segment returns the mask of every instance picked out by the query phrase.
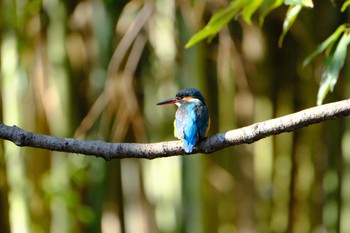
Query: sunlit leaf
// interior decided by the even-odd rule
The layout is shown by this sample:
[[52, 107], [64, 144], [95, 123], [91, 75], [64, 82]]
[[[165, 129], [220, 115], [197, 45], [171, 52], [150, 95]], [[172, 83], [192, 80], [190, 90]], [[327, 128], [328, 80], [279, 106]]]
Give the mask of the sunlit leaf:
[[265, 0], [260, 8], [260, 11], [259, 24], [262, 25], [267, 14], [269, 13], [276, 8], [280, 6], [283, 2], [283, 0]]
[[317, 105], [323, 104], [322, 103], [325, 97], [328, 93], [329, 91], [333, 91], [334, 86], [337, 82], [340, 70], [343, 67], [347, 52], [347, 48], [350, 42], [350, 33], [348, 32], [347, 32], [343, 34], [335, 48], [334, 53], [330, 54], [331, 58], [326, 69], [323, 74], [317, 98]]
[[314, 6], [312, 0], [284, 0], [284, 4], [287, 5], [292, 5], [290, 6], [297, 5], [302, 5], [304, 7], [314, 8], [312, 7]]
[[233, 0], [227, 7], [219, 11], [213, 15], [206, 26], [201, 30], [191, 37], [185, 46], [186, 49], [192, 46], [202, 40], [208, 38], [215, 36], [229, 21], [239, 14], [241, 14], [244, 21], [249, 24], [253, 23], [251, 19], [253, 14], [260, 8], [262, 8], [261, 15], [259, 18], [261, 25], [267, 13], [281, 5], [283, 2], [287, 5], [290, 5], [285, 18], [283, 25], [283, 31], [279, 39], [279, 47], [281, 47], [285, 36], [288, 31], [293, 24], [299, 13], [302, 7], [313, 7], [313, 0], [266, 0], [268, 1], [260, 0]]
[[263, 0], [255, 0], [251, 1], [247, 1], [250, 3], [243, 7], [242, 14], [243, 19], [249, 24], [252, 24], [251, 19], [251, 17], [261, 5], [263, 2]]
[[210, 36], [214, 35], [234, 17], [241, 9], [245, 2], [244, 0], [239, 0], [235, 1], [231, 1], [230, 5], [214, 14], [211, 18], [207, 25], [193, 36], [191, 38], [187, 43], [184, 48], [188, 48], [192, 46], [202, 40]]
[[344, 2], [341, 8], [341, 12], [344, 12], [350, 4], [350, 0], [348, 0]]
[[299, 13], [302, 8], [302, 5], [293, 5], [289, 7], [287, 13], [286, 12], [286, 17], [283, 24], [283, 31], [279, 39], [278, 44], [279, 47], [282, 47], [282, 45], [284, 38], [286, 34], [289, 30], [293, 24]]
[[344, 25], [339, 26], [336, 31], [323, 42], [319, 45], [317, 47], [313, 53], [312, 53], [304, 60], [303, 65], [304, 66], [308, 65], [315, 56], [324, 51], [329, 47], [335, 42], [337, 41], [339, 37], [345, 30], [348, 26], [346, 24], [342, 24]]

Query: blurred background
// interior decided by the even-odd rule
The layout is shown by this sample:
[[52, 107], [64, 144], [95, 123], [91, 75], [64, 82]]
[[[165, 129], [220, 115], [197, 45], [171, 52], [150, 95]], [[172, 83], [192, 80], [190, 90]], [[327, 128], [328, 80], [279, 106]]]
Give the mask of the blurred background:
[[[166, 98], [172, 97], [182, 88], [195, 87], [201, 90], [207, 101], [212, 123], [210, 135], [291, 113], [316, 105], [317, 92], [322, 72], [323, 57], [319, 56], [309, 65], [303, 68], [302, 61], [341, 24], [349, 22], [349, 14], [340, 12], [341, 1], [315, 1], [313, 9], [303, 9], [284, 40], [282, 49], [277, 47], [287, 9], [284, 5], [270, 12], [264, 19], [264, 24], [260, 26], [255, 15], [251, 25], [237, 17], [209, 41], [203, 41], [188, 49], [184, 48], [185, 43], [208, 22], [212, 14], [228, 4], [228, 0], [129, 0], [0, 0], [0, 19], [1, 121], [8, 125], [16, 125], [28, 131], [56, 136], [113, 142], [158, 142], [173, 139], [174, 106], [160, 107], [155, 104]], [[350, 126], [349, 118], [322, 123], [292, 132], [270, 137], [249, 145], [236, 146], [208, 155], [191, 155], [151, 160], [127, 159], [106, 162], [99, 158], [28, 148], [21, 148], [0, 139], [0, 233], [30, 233], [100, 232], [107, 233], [129, 232], [133, 233], [214, 232], [222, 233], [245, 232], [350, 232]], [[349, 59], [334, 90], [324, 102], [330, 102], [348, 98], [350, 91], [349, 74]]]

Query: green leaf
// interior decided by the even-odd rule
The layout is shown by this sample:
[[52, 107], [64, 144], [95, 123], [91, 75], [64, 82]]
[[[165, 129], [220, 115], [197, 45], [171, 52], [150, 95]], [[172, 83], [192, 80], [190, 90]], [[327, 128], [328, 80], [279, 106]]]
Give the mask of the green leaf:
[[273, 10], [283, 4], [283, 0], [265, 0], [261, 7], [260, 6], [260, 11], [259, 22], [260, 26], [262, 26], [265, 18], [267, 14], [271, 12]]
[[338, 43], [334, 52], [329, 55], [331, 59], [329, 61], [325, 71], [322, 76], [320, 87], [318, 92], [317, 101], [317, 105], [321, 105], [325, 97], [328, 93], [329, 91], [333, 91], [335, 85], [338, 79], [340, 70], [343, 67], [347, 52], [347, 48], [350, 42], [350, 32], [347, 32], [343, 34]]
[[212, 16], [207, 25], [193, 36], [190, 39], [185, 46], [185, 48], [189, 48], [190, 47], [202, 40], [206, 38], [214, 35], [233, 18], [241, 9], [245, 2], [244, 0], [237, 0], [231, 2], [230, 5], [223, 9], [217, 12]]
[[255, 0], [251, 1], [246, 1], [249, 2], [245, 7], [244, 5], [242, 12], [242, 16], [245, 22], [249, 23], [247, 24], [252, 24], [251, 19], [251, 17], [261, 5], [263, 2], [263, 0]]
[[302, 5], [298, 4], [300, 5], [291, 5], [288, 9], [287, 14], [286, 12], [286, 17], [283, 24], [283, 31], [279, 39], [278, 44], [279, 47], [282, 47], [282, 45], [284, 38], [286, 34], [289, 30], [293, 24], [298, 15], [302, 8]]
[[304, 7], [314, 8], [312, 7], [314, 6], [312, 0], [284, 0], [284, 4], [287, 5], [292, 5], [290, 6], [297, 5], [302, 5]]
[[339, 36], [345, 31], [348, 26], [347, 24], [342, 24], [344, 25], [339, 26], [336, 31], [323, 42], [317, 46], [317, 47], [314, 52], [313, 52], [308, 56], [306, 58], [303, 63], [303, 65], [304, 67], [310, 63], [312, 59], [314, 59], [315, 56], [324, 51], [338, 40]]
[[350, 4], [350, 0], [348, 0], [344, 2], [341, 8], [341, 12], [344, 12]]

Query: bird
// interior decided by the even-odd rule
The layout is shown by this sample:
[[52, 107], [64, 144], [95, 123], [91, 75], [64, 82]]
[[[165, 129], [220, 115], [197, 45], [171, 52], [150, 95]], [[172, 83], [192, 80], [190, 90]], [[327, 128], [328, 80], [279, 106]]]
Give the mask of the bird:
[[175, 104], [178, 108], [175, 115], [174, 126], [174, 136], [179, 139], [183, 140], [184, 144], [184, 149], [186, 153], [192, 153], [198, 142], [202, 139], [207, 136], [210, 126], [210, 121], [209, 112], [207, 107], [206, 102], [202, 94], [198, 89], [194, 88], [189, 88], [179, 91], [174, 98], [167, 99], [156, 104], [158, 105]]

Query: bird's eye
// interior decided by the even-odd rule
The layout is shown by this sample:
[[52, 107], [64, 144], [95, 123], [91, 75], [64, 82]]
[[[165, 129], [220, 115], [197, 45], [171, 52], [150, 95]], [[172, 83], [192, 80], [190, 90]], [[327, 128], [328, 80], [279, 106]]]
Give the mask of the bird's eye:
[[175, 100], [180, 100], [182, 98], [179, 96], [174, 97], [177, 99]]

